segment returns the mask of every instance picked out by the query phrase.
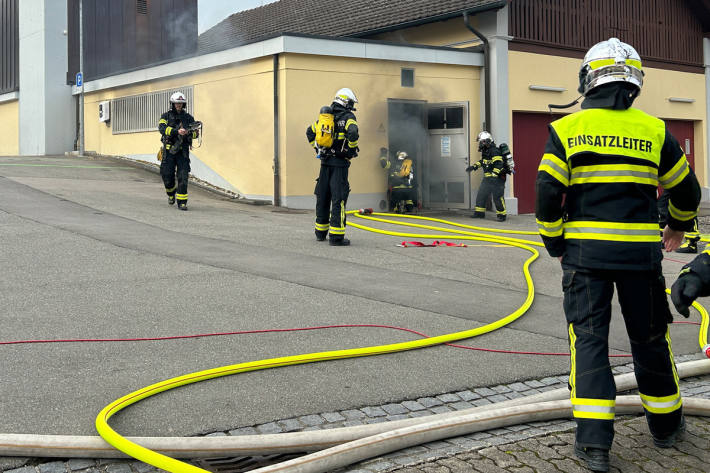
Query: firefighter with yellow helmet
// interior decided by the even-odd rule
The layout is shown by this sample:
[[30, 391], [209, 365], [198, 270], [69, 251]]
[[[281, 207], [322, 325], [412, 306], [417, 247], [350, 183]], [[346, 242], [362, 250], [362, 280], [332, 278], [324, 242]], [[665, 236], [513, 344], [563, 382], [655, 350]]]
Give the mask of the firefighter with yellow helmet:
[[[654, 444], [662, 448], [672, 447], [684, 429], [681, 398], [668, 328], [672, 318], [665, 293], [665, 282], [661, 269], [662, 245], [667, 252], [677, 249], [696, 216], [700, 197], [699, 184], [680, 146], [663, 121], [632, 107], [642, 88], [644, 75], [640, 56], [633, 47], [614, 38], [595, 44], [586, 54], [579, 72], [579, 91], [585, 96], [580, 110], [553, 122], [537, 175], [536, 215], [539, 231], [549, 254], [562, 260], [564, 306], [571, 354], [571, 370], [569, 381], [573, 414], [577, 424], [574, 452], [591, 470], [604, 472], [609, 470], [609, 453], [614, 435], [614, 417], [616, 390], [608, 358], [608, 339], [612, 297], [615, 287], [631, 344], [638, 389]], [[656, 197], [658, 184], [670, 191], [669, 215], [663, 236], [659, 236]]]

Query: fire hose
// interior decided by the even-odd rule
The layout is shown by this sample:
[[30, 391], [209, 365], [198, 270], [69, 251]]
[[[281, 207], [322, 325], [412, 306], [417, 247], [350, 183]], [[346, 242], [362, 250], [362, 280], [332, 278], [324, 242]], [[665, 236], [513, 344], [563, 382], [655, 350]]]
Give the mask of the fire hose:
[[[254, 470], [258, 472], [310, 473], [330, 471], [371, 457], [444, 438], [516, 424], [571, 416], [571, 406], [566, 388], [482, 407], [421, 418], [345, 428], [284, 434], [231, 437], [187, 438], [126, 438], [114, 431], [108, 424], [110, 417], [126, 407], [148, 397], [173, 388], [232, 374], [291, 365], [383, 354], [423, 348], [473, 337], [501, 328], [523, 315], [531, 305], [534, 297], [534, 286], [528, 268], [540, 254], [534, 247], [542, 246], [540, 242], [469, 231], [473, 230], [524, 235], [538, 235], [534, 232], [481, 228], [423, 216], [397, 216], [415, 220], [436, 222], [468, 230], [460, 230], [379, 218], [391, 214], [349, 211], [359, 217], [390, 224], [443, 232], [446, 234], [422, 234], [388, 231], [348, 222], [350, 226], [372, 232], [409, 238], [439, 239], [444, 238], [490, 242], [524, 249], [532, 254], [522, 265], [527, 287], [527, 298], [517, 310], [495, 322], [474, 329], [413, 341], [361, 348], [329, 351], [254, 361], [205, 370], [169, 379], [138, 390], [116, 400], [102, 409], [95, 421], [97, 431], [105, 441], [95, 437], [40, 436], [0, 434], [0, 454], [11, 455], [69, 457], [116, 457], [122, 455], [107, 444], [125, 454], [164, 470], [174, 472], [207, 472], [202, 469], [176, 459], [295, 452], [316, 452], [287, 462]], [[710, 359], [678, 364], [678, 374], [680, 378], [710, 374]], [[684, 399], [685, 412], [692, 415], [710, 416], [710, 400]], [[698, 303], [693, 302], [702, 319], [698, 344], [710, 358], [707, 336], [709, 319], [707, 311]], [[643, 412], [638, 396], [619, 396], [617, 400], [617, 411], [621, 413]], [[624, 391], [636, 388], [634, 374], [616, 376], [617, 390]]]

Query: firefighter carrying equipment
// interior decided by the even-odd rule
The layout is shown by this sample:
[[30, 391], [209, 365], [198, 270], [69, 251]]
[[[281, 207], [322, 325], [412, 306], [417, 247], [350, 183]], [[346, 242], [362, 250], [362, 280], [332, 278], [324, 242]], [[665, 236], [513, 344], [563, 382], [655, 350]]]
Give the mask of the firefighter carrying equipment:
[[318, 128], [318, 120], [306, 129], [306, 136], [310, 144], [316, 149], [321, 161], [321, 167], [314, 191], [316, 198], [316, 211], [315, 236], [318, 241], [323, 241], [329, 233], [329, 243], [334, 246], [347, 246], [350, 242], [345, 237], [347, 199], [350, 192], [350, 188], [348, 180], [348, 171], [351, 159], [357, 156], [359, 135], [356, 118], [350, 109], [335, 100], [330, 107], [334, 117], [334, 132], [335, 138], [331, 148], [319, 149], [316, 140]]
[[[168, 197], [175, 196], [179, 210], [187, 210], [188, 190], [187, 192], [190, 168], [190, 159], [189, 154], [192, 141], [199, 136], [202, 124], [196, 121], [183, 107], [179, 112], [174, 108], [162, 114], [158, 126], [164, 148], [163, 157], [160, 167], [160, 172]], [[186, 135], [179, 135], [180, 128], [188, 130]], [[170, 99], [180, 100], [180, 97], [175, 97], [177, 93]]]
[[484, 177], [478, 190], [476, 198], [476, 202], [472, 218], [485, 218], [486, 207], [489, 196], [491, 196], [496, 210], [496, 216], [499, 221], [505, 221], [507, 218], [507, 213], [504, 196], [505, 188], [505, 166], [503, 157], [501, 151], [492, 140], [489, 133], [482, 131], [479, 135], [479, 149], [482, 154], [481, 159], [465, 169], [469, 172], [482, 168], [484, 173]]
[[381, 148], [381, 154], [384, 149], [384, 153], [380, 158], [380, 164], [385, 170], [389, 170], [388, 177], [388, 201], [390, 210], [395, 210], [397, 213], [410, 212], [418, 205], [416, 186], [414, 165], [413, 161], [405, 151], [399, 151], [396, 155], [396, 161], [393, 163], [388, 160], [386, 148]]

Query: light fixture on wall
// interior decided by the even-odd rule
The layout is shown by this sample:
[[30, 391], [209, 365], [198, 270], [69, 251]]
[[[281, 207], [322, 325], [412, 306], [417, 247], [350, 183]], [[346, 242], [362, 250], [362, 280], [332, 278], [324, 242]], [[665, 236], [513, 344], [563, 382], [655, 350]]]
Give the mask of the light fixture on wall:
[[691, 98], [671, 97], [669, 97], [668, 100], [669, 102], [684, 103], [691, 103], [695, 102], [695, 99]]
[[543, 85], [529, 85], [529, 89], [532, 90], [542, 91], [557, 92], [565, 92], [567, 89], [563, 87], [541, 86]]

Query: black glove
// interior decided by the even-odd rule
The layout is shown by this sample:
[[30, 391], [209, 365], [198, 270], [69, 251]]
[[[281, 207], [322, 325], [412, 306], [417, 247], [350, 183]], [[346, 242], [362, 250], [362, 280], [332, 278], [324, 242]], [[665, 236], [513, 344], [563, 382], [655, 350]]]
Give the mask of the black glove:
[[687, 272], [679, 277], [671, 287], [671, 299], [677, 311], [687, 319], [689, 316], [689, 307], [695, 299], [701, 295], [702, 289], [702, 281], [698, 275], [691, 272]]
[[473, 172], [471, 171], [476, 171], [478, 169], [478, 165], [477, 167], [474, 163], [474, 165], [469, 166], [464, 170], [468, 173]]

